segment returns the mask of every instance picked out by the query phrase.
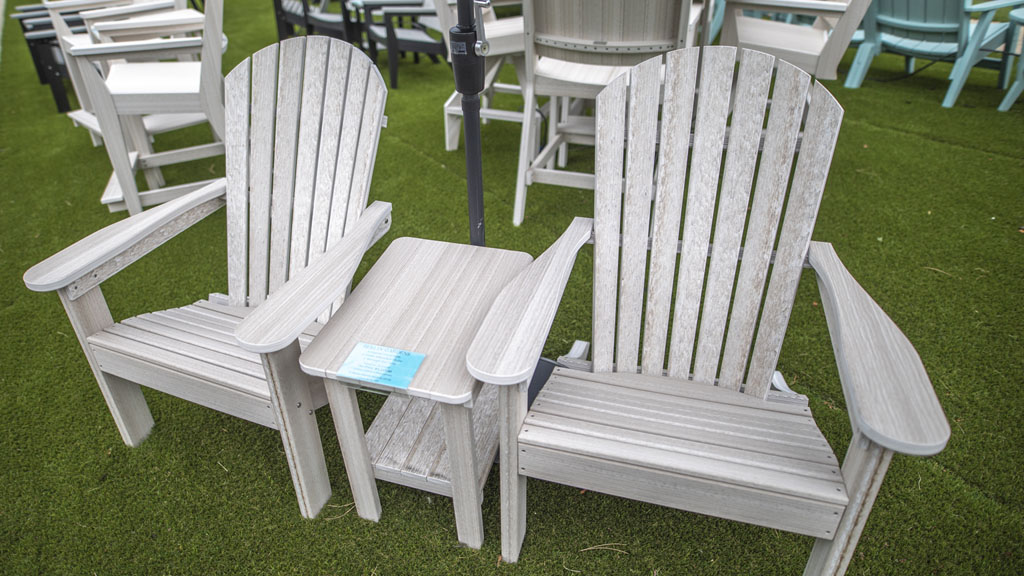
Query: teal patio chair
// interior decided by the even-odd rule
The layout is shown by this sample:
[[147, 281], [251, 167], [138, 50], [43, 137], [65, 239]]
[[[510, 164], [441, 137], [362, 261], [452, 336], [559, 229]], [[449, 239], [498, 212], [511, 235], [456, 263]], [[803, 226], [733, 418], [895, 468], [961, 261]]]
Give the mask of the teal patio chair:
[[1024, 5], [1024, 0], [995, 0], [974, 4], [969, 0], [875, 0], [863, 19], [864, 41], [860, 46], [845, 82], [846, 88], [859, 88], [875, 56], [883, 51], [903, 55], [906, 59], [906, 71], [913, 73], [915, 58], [956, 61], [949, 77], [951, 82], [943, 101], [943, 107], [950, 108], [954, 105], [973, 66], [1000, 69], [999, 84], [1002, 89], [1006, 87], [1011, 60], [1007, 53], [1000, 58], [989, 56], [1009, 40], [1007, 36], [1008, 24], [1004, 22], [993, 22], [996, 11], [1002, 8]]

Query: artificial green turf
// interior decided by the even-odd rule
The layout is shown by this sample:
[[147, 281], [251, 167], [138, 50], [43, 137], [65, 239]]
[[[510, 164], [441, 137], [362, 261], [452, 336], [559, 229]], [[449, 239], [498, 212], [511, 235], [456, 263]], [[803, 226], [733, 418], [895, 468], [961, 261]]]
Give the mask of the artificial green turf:
[[[122, 444], [55, 295], [28, 292], [20, 278], [28, 267], [94, 230], [124, 217], [101, 208], [97, 199], [110, 170], [105, 152], [55, 110], [47, 89], [36, 82], [20, 32], [6, 26], [0, 65], [0, 327], [0, 574], [240, 573], [421, 574], [789, 574], [802, 570], [812, 539], [533, 481], [529, 485], [529, 525], [520, 564], [500, 565], [496, 475], [485, 488], [483, 550], [458, 548], [450, 500], [381, 482], [382, 522], [373, 525], [348, 512], [351, 499], [329, 414], [321, 410], [320, 425], [335, 495], [316, 521], [300, 519], [278, 433], [159, 394], [146, 392], [156, 425], [150, 438], [135, 450]], [[833, 242], [846, 265], [917, 346], [954, 431], [948, 449], [930, 460], [896, 456], [848, 573], [853, 574], [1024, 574], [1024, 448], [1022, 444], [1024, 357], [1020, 328], [1024, 313], [1024, 102], [1001, 114], [994, 72], [975, 70], [955, 109], [940, 108], [950, 66], [940, 63], [909, 79], [885, 82], [903, 74], [900, 58], [879, 56], [860, 91], [827, 83], [847, 111], [814, 238]], [[451, 90], [451, 73], [444, 65], [402, 63], [400, 89], [390, 92], [371, 198], [394, 203], [393, 229], [364, 262], [363, 272], [390, 240], [404, 234], [462, 242], [468, 240], [463, 156], [443, 151], [441, 105]], [[103, 285], [115, 318], [190, 302], [226, 287], [223, 214], [216, 214]], [[510, 226], [519, 127], [496, 122], [483, 128], [488, 244], [539, 254], [576, 215], [591, 215], [591, 192], [532, 186], [523, 227]], [[850, 440], [849, 423], [812, 275], [802, 283], [779, 366], [793, 386], [810, 397], [817, 420], [838, 454]], [[225, 7], [225, 30], [231, 39], [224, 70], [275, 39], [270, 0], [233, 0]], [[563, 354], [574, 339], [588, 337], [590, 252], [583, 250], [545, 353]], [[218, 160], [167, 171], [170, 179], [223, 171]], [[381, 399], [366, 395], [363, 414], [368, 420]], [[159, 142], [201, 138], [201, 130]], [[619, 551], [589, 548], [612, 542]], [[586, 148], [573, 157], [586, 164]]]

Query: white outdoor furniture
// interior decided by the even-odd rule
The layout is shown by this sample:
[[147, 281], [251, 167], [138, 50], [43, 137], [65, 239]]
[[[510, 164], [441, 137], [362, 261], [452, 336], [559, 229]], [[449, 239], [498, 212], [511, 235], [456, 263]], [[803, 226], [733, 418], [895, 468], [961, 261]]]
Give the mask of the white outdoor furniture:
[[[661, 57], [649, 60], [616, 79], [598, 98], [595, 218], [576, 218], [566, 232], [498, 297], [471, 346], [466, 361], [471, 375], [500, 387], [502, 559], [516, 562], [526, 530], [526, 477], [530, 477], [811, 536], [817, 540], [804, 574], [842, 574], [847, 566], [894, 452], [925, 456], [941, 452], [951, 433], [923, 366], [912, 345], [842, 265], [830, 244], [810, 240], [844, 111], [833, 97], [807, 74], [764, 53], [741, 50], [734, 82], [737, 50], [731, 46], [671, 51], [662, 70]], [[807, 266], [815, 271], [854, 434], [842, 467], [814, 422], [805, 396], [770, 390], [800, 276]], [[576, 368], [558, 368], [527, 411], [527, 388], [579, 248], [593, 240], [593, 362], [565, 361]], [[799, 153], [794, 152], [803, 120], [804, 137]], [[531, 522], [544, 512], [532, 509]], [[729, 147], [722, 146], [728, 126]]]
[[[465, 368], [465, 353], [495, 297], [513, 277], [533, 260], [526, 253], [403, 237], [393, 242], [346, 300], [341, 308], [301, 355], [300, 363], [304, 372], [324, 379], [358, 515], [377, 522], [381, 509], [374, 478], [381, 479], [453, 498], [459, 542], [479, 549], [483, 541], [482, 490], [498, 449], [497, 390], [475, 380]], [[384, 385], [370, 380], [339, 377], [338, 372], [359, 342], [425, 355], [407, 388]], [[365, 435], [354, 386], [391, 394]]]
[[524, 0], [523, 5], [525, 37], [525, 53], [524, 110], [535, 110], [538, 96], [552, 97], [549, 104], [547, 144], [538, 152], [535, 123], [524, 123], [521, 136], [513, 219], [513, 225], [519, 226], [525, 217], [527, 188], [535, 182], [587, 189], [594, 188], [594, 174], [555, 169], [554, 163], [557, 152], [559, 166], [565, 167], [567, 144], [593, 145], [594, 135], [593, 117], [582, 114], [582, 109], [612, 80], [643, 59], [691, 44], [700, 12], [691, 8], [690, 0], [611, 0], [603, 2], [590, 2], [586, 0]]
[[[87, 129], [95, 146], [102, 144], [102, 130], [93, 110], [90, 98], [78, 68], [71, 60], [70, 47], [90, 45], [100, 41], [110, 42], [116, 40], [142, 40], [203, 30], [203, 14], [186, 8], [182, 0], [158, 0], [134, 2], [127, 0], [44, 0], [56, 35], [61, 60], [66, 63], [67, 72], [80, 107], [66, 113], [74, 124]], [[142, 121], [146, 133], [151, 136], [203, 123], [207, 120], [201, 112], [180, 114], [152, 114], [143, 116]], [[124, 202], [114, 200], [121, 196], [116, 178], [112, 173], [105, 193], [108, 199], [107, 205], [112, 211], [125, 209]], [[63, 17], [68, 14], [73, 14], [84, 23], [86, 32], [73, 34]], [[146, 169], [147, 180], [155, 187], [163, 186], [163, 181], [159, 169]], [[103, 33], [94, 32], [98, 27]]]
[[[819, 79], [832, 80], [837, 78], [837, 68], [872, 0], [725, 0], [725, 13], [720, 44], [762, 51], [795, 65]], [[816, 21], [810, 26], [742, 15], [744, 10], [763, 11], [813, 16]]]
[[[484, 32], [489, 44], [489, 50], [486, 62], [484, 88], [482, 93], [480, 114], [482, 122], [497, 120], [521, 123], [524, 115], [522, 111], [507, 110], [489, 106], [495, 93], [522, 95], [522, 86], [498, 82], [499, 72], [506, 63], [511, 63], [515, 68], [520, 83], [524, 74], [524, 41], [523, 16], [497, 18], [492, 10], [484, 10], [483, 15]], [[462, 116], [462, 95], [455, 90], [444, 104], [445, 134], [445, 150], [452, 151], [458, 149], [461, 132]], [[433, 0], [440, 30], [449, 30], [457, 24], [456, 9], [456, 0]], [[450, 62], [451, 52], [447, 34], [444, 35]], [[540, 113], [534, 112], [532, 116], [534, 122], [541, 122]]]
[[[367, 247], [389, 229], [390, 204], [366, 205], [386, 96], [383, 80], [367, 57], [347, 44], [323, 37], [300, 37], [263, 49], [236, 67], [227, 78], [226, 158], [227, 177], [181, 197], [102, 229], [30, 269], [23, 278], [30, 290], [57, 291], [124, 442], [137, 447], [150, 432], [154, 422], [139, 386], [146, 386], [280, 431], [302, 516], [314, 518], [331, 493], [314, 411], [328, 402], [321, 383], [304, 375], [297, 364], [300, 350], [320, 328], [314, 320], [342, 295]], [[100, 283], [227, 203], [228, 295], [217, 294], [184, 307], [145, 314], [114, 323], [100, 288]], [[255, 353], [240, 346], [234, 331], [256, 312], [274, 318], [273, 343], [262, 342]], [[267, 334], [250, 330], [248, 334], [256, 341]]]
[[[160, 203], [207, 185], [210, 180], [166, 186], [158, 167], [223, 154], [224, 108], [221, 66], [222, 38], [222, 0], [208, 0], [204, 8], [202, 37], [173, 37], [98, 44], [92, 43], [73, 44], [69, 47], [70, 65], [76, 67], [88, 93], [92, 108], [104, 137], [105, 147], [115, 173], [102, 198], [104, 204], [124, 206], [130, 214], [137, 214], [144, 207]], [[154, 154], [143, 117], [150, 114], [202, 114], [211, 126], [214, 142]], [[135, 169], [145, 170], [149, 189], [140, 194], [134, 178]], [[195, 53], [201, 53], [201, 61], [155, 61]], [[104, 76], [97, 67], [100, 62], [107, 70]], [[110, 33], [108, 28], [98, 34]]]
[[[999, 106], [999, 111], [1009, 111], [1015, 102], [1024, 91], [1024, 51], [1017, 56], [1016, 79], [1009, 88], [1007, 93]], [[1014, 10], [1009, 14], [1010, 26], [1007, 32], [1007, 42], [1012, 45], [1016, 42], [1019, 34], [1024, 26], [1024, 8], [1019, 8]], [[1007, 46], [1007, 51], [1012, 50], [1012, 46]]]

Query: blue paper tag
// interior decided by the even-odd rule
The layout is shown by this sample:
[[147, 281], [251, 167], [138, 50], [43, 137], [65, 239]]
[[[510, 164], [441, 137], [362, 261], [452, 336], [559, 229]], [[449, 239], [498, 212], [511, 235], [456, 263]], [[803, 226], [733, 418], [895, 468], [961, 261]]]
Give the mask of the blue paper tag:
[[423, 354], [382, 346], [359, 342], [347, 358], [337, 373], [337, 377], [385, 386], [407, 389], [425, 356]]

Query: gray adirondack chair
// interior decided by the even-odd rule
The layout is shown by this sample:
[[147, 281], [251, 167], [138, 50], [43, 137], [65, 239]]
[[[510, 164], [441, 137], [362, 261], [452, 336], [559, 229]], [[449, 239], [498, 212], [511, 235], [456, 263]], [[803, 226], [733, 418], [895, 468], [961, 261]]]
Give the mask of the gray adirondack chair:
[[[227, 176], [203, 188], [100, 230], [30, 269], [23, 277], [30, 290], [57, 291], [124, 442], [135, 447], [149, 434], [154, 422], [139, 386], [149, 387], [280, 431], [302, 516], [314, 518], [331, 493], [314, 411], [328, 402], [321, 381], [302, 374], [298, 364], [299, 351], [319, 329], [316, 322], [342, 295], [366, 249], [389, 228], [390, 205], [378, 202], [365, 207], [387, 93], [381, 77], [367, 57], [341, 41], [320, 37], [299, 37], [265, 48], [236, 67], [227, 78]], [[113, 322], [99, 283], [227, 203], [228, 295], [215, 294], [194, 304]], [[273, 319], [273, 330], [251, 333], [247, 350], [236, 341], [235, 330], [254, 316]]]
[[[732, 46], [672, 51], [666, 58], [659, 133], [660, 58], [642, 63], [614, 81], [598, 97], [595, 218], [576, 218], [565, 233], [497, 298], [467, 355], [467, 368], [477, 379], [500, 386], [502, 558], [516, 561], [526, 529], [526, 477], [531, 477], [816, 537], [817, 541], [805, 574], [844, 573], [894, 451], [924, 456], [942, 451], [951, 432], [921, 362], [909, 341], [843, 267], [830, 244], [810, 240], [843, 113], [829, 92], [796, 67], [759, 52], [739, 50], [739, 69], [733, 82], [737, 51]], [[814, 421], [805, 396], [770, 389], [801, 271], [808, 265], [816, 271], [854, 433], [842, 468]], [[578, 250], [594, 240], [593, 361], [557, 368], [528, 411], [526, 390]], [[757, 152], [771, 91], [762, 153]], [[794, 153], [805, 112], [802, 147]], [[728, 122], [730, 133], [727, 154], [722, 148]]]
[[[167, 187], [159, 170], [161, 166], [215, 156], [223, 154], [224, 117], [223, 80], [221, 69], [223, 0], [208, 0], [204, 7], [202, 37], [167, 38], [107, 43], [86, 43], [69, 46], [68, 53], [88, 94], [115, 174], [102, 199], [103, 204], [115, 205], [112, 209], [126, 208], [131, 215], [147, 207], [169, 200], [208, 184], [210, 179]], [[189, 114], [202, 114], [209, 123], [213, 133], [213, 142], [155, 153], [151, 145], [143, 117], [152, 114]], [[140, 194], [133, 175], [138, 168], [145, 172], [148, 190]], [[201, 54], [201, 61], [156, 61], [189, 54]], [[107, 67], [107, 74], [101, 74], [98, 64]]]
[[[721, 44], [762, 51], [793, 64], [822, 80], [837, 79], [837, 68], [872, 0], [726, 0]], [[769, 11], [776, 15], [789, 14], [810, 16], [815, 18], [811, 26], [744, 15], [744, 11]]]
[[[1010, 59], [1005, 52], [1002, 58], [993, 58], [988, 55], [1010, 40], [1005, 36], [1009, 25], [1005, 22], [994, 22], [993, 18], [999, 9], [1014, 6], [1024, 6], [1024, 0], [997, 0], [975, 3], [971, 0], [875, 0], [864, 20], [865, 39], [859, 48], [845, 82], [846, 88], [859, 88], [875, 56], [883, 52], [899, 54], [906, 58], [906, 71], [913, 72], [915, 58], [955, 61], [950, 77], [950, 84], [943, 101], [943, 107], [949, 108], [954, 105], [973, 67], [978, 66], [1001, 70], [999, 81], [1001, 87], [1005, 89], [1009, 78]], [[977, 21], [971, 21], [975, 14], [979, 16]]]

